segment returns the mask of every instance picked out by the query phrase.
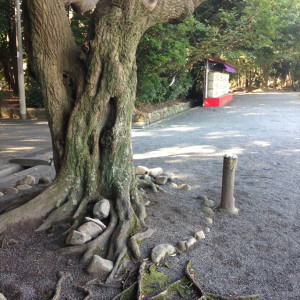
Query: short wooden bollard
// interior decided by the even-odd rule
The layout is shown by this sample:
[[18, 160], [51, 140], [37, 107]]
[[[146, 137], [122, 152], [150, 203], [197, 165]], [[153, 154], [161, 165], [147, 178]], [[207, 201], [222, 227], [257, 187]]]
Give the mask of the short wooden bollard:
[[237, 165], [238, 159], [236, 155], [231, 154], [227, 154], [224, 156], [223, 167], [222, 189], [221, 201], [220, 210], [224, 212], [227, 212], [233, 214], [238, 214], [239, 210], [235, 207], [234, 188], [235, 170]]

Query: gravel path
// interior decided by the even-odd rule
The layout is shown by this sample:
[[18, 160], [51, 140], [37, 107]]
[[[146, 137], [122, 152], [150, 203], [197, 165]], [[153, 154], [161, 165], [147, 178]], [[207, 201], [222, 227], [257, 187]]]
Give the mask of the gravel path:
[[235, 96], [233, 101], [224, 107], [218, 108], [196, 108], [179, 116], [133, 133], [134, 149], [137, 164], [153, 167], [159, 166], [178, 175], [176, 183], [189, 183], [192, 187], [191, 191], [172, 192], [167, 203], [160, 201], [159, 197], [153, 201], [148, 210], [150, 215], [149, 224], [160, 230], [152, 240], [147, 240], [143, 246], [145, 250], [159, 242], [175, 243], [188, 237], [194, 232], [204, 228], [204, 216], [201, 212], [201, 202], [195, 198], [199, 195], [205, 195], [219, 205], [221, 189], [223, 154], [228, 153], [237, 154], [239, 160], [236, 172], [235, 191], [236, 204], [240, 211], [239, 216], [231, 216], [217, 212], [213, 218], [214, 222], [205, 242], [188, 253], [174, 259], [174, 264], [183, 266], [187, 259], [192, 258], [197, 275], [203, 284], [205, 290], [226, 295], [260, 294], [262, 299], [300, 299], [300, 241], [299, 237], [300, 221], [299, 213], [300, 187], [300, 98], [298, 93], [243, 95]]
[[[236, 205], [240, 210], [239, 215], [233, 216], [215, 211], [211, 232], [206, 234], [206, 239], [197, 244], [195, 249], [167, 259], [170, 269], [162, 264], [159, 269], [168, 275], [172, 282], [182, 277], [182, 270], [188, 260], [192, 259], [195, 273], [205, 291], [227, 295], [259, 294], [261, 299], [283, 300], [288, 299], [300, 299], [300, 267], [299, 256], [300, 252], [299, 231], [300, 226], [299, 209], [300, 179], [300, 98], [298, 93], [270, 94], [236, 95], [232, 102], [221, 108], [195, 108], [178, 116], [152, 125], [142, 130], [132, 130], [135, 165], [144, 165], [148, 167], [162, 167], [167, 171], [175, 172], [177, 185], [184, 183], [191, 185], [190, 191], [178, 190], [166, 187], [167, 193], [154, 194], [148, 191], [146, 197], [151, 201], [147, 209], [149, 216], [147, 221], [150, 227], [157, 229], [156, 233], [142, 244], [141, 250], [144, 257], [148, 256], [153, 246], [159, 243], [170, 243], [174, 245], [179, 241], [190, 237], [194, 232], [205, 228], [205, 215], [201, 211], [202, 203], [196, 196], [205, 195], [219, 205], [221, 190], [223, 155], [227, 153], [238, 154], [238, 165], [236, 171], [235, 191]], [[55, 255], [53, 250], [64, 245], [64, 240], [50, 232], [46, 235], [42, 233], [33, 233], [27, 228], [22, 235], [18, 232], [0, 237], [0, 292], [4, 293], [8, 299], [44, 299], [45, 293], [55, 288], [57, 270], [72, 272], [73, 281], [65, 285], [63, 299], [83, 299], [83, 295], [73, 290], [74, 283], [81, 285], [92, 278], [83, 273], [77, 259], [62, 258]], [[97, 288], [92, 299], [110, 300], [119, 291], [109, 289]], [[40, 167], [35, 170], [40, 176], [52, 170]], [[19, 176], [12, 176], [11, 182], [17, 180]], [[5, 185], [9, 182], [7, 178], [1, 182]], [[38, 130], [35, 139], [39, 139]]]

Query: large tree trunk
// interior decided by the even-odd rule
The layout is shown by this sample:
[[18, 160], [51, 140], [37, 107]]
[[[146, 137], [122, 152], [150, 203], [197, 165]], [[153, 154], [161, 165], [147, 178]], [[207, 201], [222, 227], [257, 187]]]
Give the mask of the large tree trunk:
[[52, 212], [38, 229], [45, 229], [57, 223], [73, 220], [74, 225], [79, 224], [85, 214], [87, 204], [104, 197], [110, 200], [112, 207], [110, 225], [104, 235], [90, 243], [85, 259], [89, 259], [96, 249], [104, 249], [110, 259], [116, 260], [127, 248], [130, 235], [144, 225], [145, 209], [136, 187], [133, 165], [131, 143], [131, 121], [135, 98], [136, 84], [136, 70], [135, 55], [137, 46], [144, 31], [158, 22], [172, 21], [190, 14], [201, 1], [151, 1], [143, 0], [111, 1], [105, 0], [99, 1], [94, 12], [88, 38], [82, 50], [78, 52], [72, 36], [62, 1], [23, 0], [27, 23], [26, 31], [29, 36], [28, 50], [31, 54], [29, 62], [41, 84], [48, 116], [53, 146], [54, 159], [57, 175], [52, 185], [41, 194], [26, 204], [0, 217], [0, 232], [6, 229], [9, 225], [34, 219], [39, 220]]

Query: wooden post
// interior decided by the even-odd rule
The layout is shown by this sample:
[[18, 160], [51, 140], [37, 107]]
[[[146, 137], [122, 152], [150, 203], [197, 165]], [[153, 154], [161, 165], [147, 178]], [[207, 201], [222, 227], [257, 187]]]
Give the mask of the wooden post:
[[235, 207], [234, 188], [235, 171], [237, 164], [238, 159], [236, 155], [231, 154], [227, 154], [224, 156], [223, 167], [222, 189], [221, 203], [220, 208], [221, 211], [226, 212], [233, 214], [238, 214], [239, 210]]

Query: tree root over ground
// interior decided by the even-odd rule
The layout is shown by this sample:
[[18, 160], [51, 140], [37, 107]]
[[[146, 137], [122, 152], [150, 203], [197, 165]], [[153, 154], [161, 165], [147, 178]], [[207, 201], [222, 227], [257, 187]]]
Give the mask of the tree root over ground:
[[[231, 299], [240, 300], [255, 300], [259, 298], [259, 295], [250, 295], [244, 296], [228, 297], [216, 294], [205, 292], [199, 284], [197, 279], [192, 268], [191, 260], [190, 262], [189, 260], [184, 271], [185, 277], [175, 282], [171, 283], [165, 284], [163, 288], [159, 290], [154, 282], [146, 282], [146, 280], [149, 280], [149, 275], [147, 275], [146, 270], [149, 266], [150, 273], [154, 272], [158, 273], [157, 281], [161, 281], [160, 276], [164, 281], [167, 277], [162, 273], [156, 271], [155, 265], [148, 265], [144, 262], [140, 265], [138, 277], [138, 280], [133, 284], [115, 297], [113, 300], [128, 299], [132, 299], [143, 300], [141, 299], [154, 300], [171, 299], [174, 297], [174, 293], [180, 297], [184, 299], [188, 299], [189, 295], [193, 294], [193, 299], [197, 298], [199, 300], [227, 300]], [[153, 286], [153, 292], [149, 292], [149, 287]], [[153, 293], [157, 293], [154, 296]]]

